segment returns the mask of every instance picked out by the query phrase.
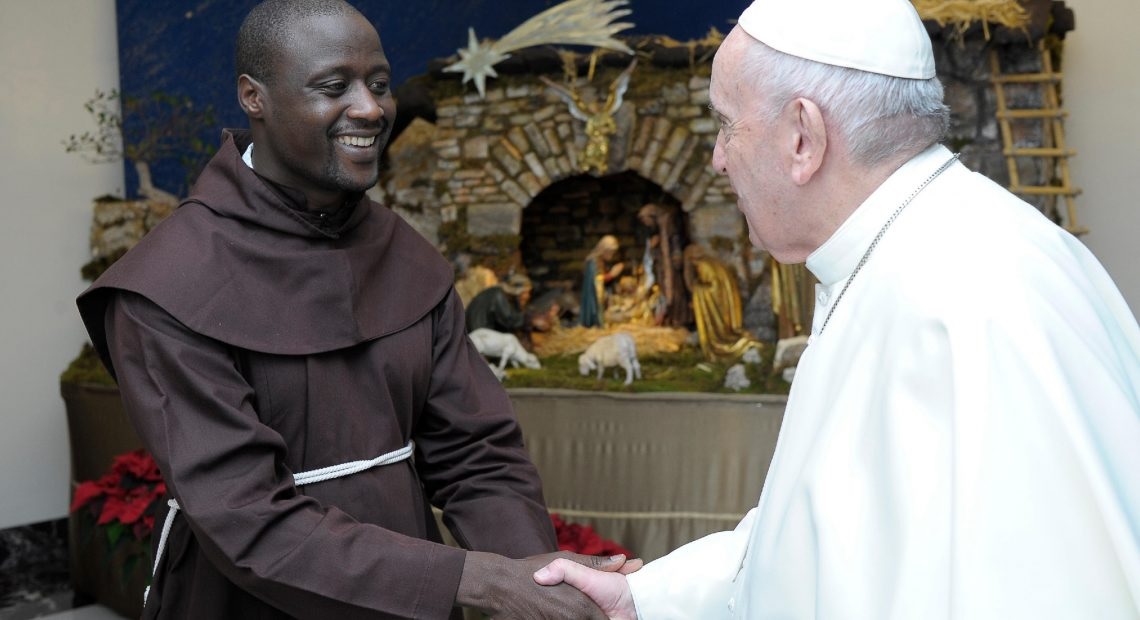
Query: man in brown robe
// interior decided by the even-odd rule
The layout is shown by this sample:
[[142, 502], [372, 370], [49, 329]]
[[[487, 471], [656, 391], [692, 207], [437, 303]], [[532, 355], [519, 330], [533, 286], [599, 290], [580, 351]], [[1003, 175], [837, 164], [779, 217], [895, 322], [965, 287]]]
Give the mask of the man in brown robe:
[[[466, 604], [500, 617], [600, 617], [598, 609], [572, 589], [538, 587], [529, 576], [545, 560], [507, 560], [555, 551], [556, 543], [537, 477], [506, 394], [468, 339], [449, 264], [402, 220], [363, 195], [376, 180], [379, 155], [391, 129], [396, 107], [389, 89], [390, 71], [374, 27], [356, 10], [338, 0], [272, 0], [252, 9], [238, 36], [238, 100], [250, 119], [251, 132], [226, 131], [220, 148], [183, 204], [79, 298], [80, 310], [94, 344], [118, 380], [130, 420], [159, 464], [177, 507], [162, 545], [144, 618], [446, 618]], [[350, 475], [298, 485], [293, 475], [343, 464], [357, 464]], [[442, 508], [446, 523], [466, 550], [442, 545], [431, 506]], [[412, 457], [369, 468], [366, 461], [414, 445]]]

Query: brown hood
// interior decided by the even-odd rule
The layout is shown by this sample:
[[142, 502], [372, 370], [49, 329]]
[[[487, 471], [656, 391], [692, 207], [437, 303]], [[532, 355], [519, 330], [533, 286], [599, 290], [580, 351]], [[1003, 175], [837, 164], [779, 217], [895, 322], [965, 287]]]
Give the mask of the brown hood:
[[169, 218], [157, 226], [77, 299], [80, 313], [96, 348], [110, 369], [104, 327], [105, 308], [114, 290], [132, 291], [147, 297], [192, 330], [235, 347], [273, 354], [313, 354], [352, 346], [400, 330], [425, 316], [445, 297], [453, 282], [453, 270], [436, 249], [391, 211], [363, 196], [342, 230], [329, 234], [309, 224], [269, 185], [241, 161], [241, 150], [250, 140], [244, 132], [225, 131], [221, 148], [209, 163], [189, 196]]

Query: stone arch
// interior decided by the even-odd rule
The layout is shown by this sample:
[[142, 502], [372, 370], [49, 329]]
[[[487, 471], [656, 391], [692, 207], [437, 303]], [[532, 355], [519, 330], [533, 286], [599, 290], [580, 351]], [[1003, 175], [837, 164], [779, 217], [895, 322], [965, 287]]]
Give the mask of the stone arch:
[[[677, 197], [684, 211], [688, 212], [699, 206], [717, 176], [711, 165], [716, 133], [710, 133], [702, 118], [679, 122], [663, 116], [647, 115], [633, 122], [638, 129], [625, 135], [625, 143], [616, 145], [611, 154], [609, 170], [614, 171], [633, 171]], [[514, 127], [507, 131], [489, 151], [495, 162], [488, 162], [485, 169], [500, 185], [505, 193], [522, 208], [526, 208], [539, 193], [552, 184], [583, 173], [579, 168], [578, 154], [585, 142], [581, 122], [562, 116]]]
[[680, 121], [661, 116], [644, 116], [637, 124], [624, 168], [632, 170], [655, 183], [678, 198], [685, 212], [689, 212], [700, 205], [706, 193], [717, 176], [711, 166], [712, 155], [716, 137], [715, 132], [709, 132], [705, 119], [694, 119], [687, 121]]
[[635, 171], [628, 170], [615, 174], [600, 176], [581, 174], [566, 177], [544, 188], [523, 211], [520, 229], [519, 257], [538, 290], [560, 289], [577, 290], [580, 284], [584, 258], [602, 236], [608, 234], [617, 236], [621, 245], [618, 259], [625, 263], [631, 274], [640, 263], [648, 230], [637, 220], [637, 212], [643, 205], [653, 202], [678, 209], [680, 229], [687, 239], [687, 217], [678, 198]]

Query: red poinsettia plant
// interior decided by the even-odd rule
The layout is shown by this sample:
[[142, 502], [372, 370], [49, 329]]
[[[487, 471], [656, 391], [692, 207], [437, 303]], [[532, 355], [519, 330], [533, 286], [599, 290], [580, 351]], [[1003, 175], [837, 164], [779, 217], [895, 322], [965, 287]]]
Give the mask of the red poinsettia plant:
[[70, 510], [74, 512], [86, 509], [94, 516], [96, 525], [105, 527], [108, 540], [114, 548], [127, 533], [136, 539], [147, 544], [153, 531], [160, 500], [166, 492], [166, 487], [159, 469], [152, 456], [144, 450], [138, 449], [115, 457], [109, 472], [97, 480], [82, 482], [76, 488]]
[[550, 516], [556, 532], [559, 550], [572, 552], [585, 555], [608, 556], [623, 554], [627, 558], [635, 557], [631, 552], [614, 541], [602, 538], [592, 527], [564, 521], [559, 514], [552, 512]]

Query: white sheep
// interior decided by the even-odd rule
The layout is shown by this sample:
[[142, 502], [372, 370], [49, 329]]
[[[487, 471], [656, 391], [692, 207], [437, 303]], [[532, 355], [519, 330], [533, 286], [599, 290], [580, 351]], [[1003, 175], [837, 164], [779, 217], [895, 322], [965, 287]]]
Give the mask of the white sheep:
[[608, 336], [603, 336], [592, 343], [578, 359], [579, 371], [584, 376], [588, 375], [591, 370], [597, 370], [597, 378], [601, 379], [604, 369], [611, 366], [621, 366], [626, 372], [625, 386], [631, 384], [634, 377], [641, 380], [641, 368], [637, 355], [635, 342], [629, 332], [619, 332]]
[[537, 369], [542, 367], [535, 355], [525, 350], [514, 334], [500, 332], [486, 328], [479, 328], [469, 333], [470, 338], [478, 352], [485, 357], [493, 357], [499, 359], [498, 369], [503, 372], [508, 362], [514, 367], [524, 366], [528, 368]]
[[484, 358], [485, 362], [486, 362], [489, 369], [496, 378], [498, 380], [501, 382], [505, 382], [507, 378], [507, 375], [505, 371], [500, 369], [495, 365], [491, 361]]

